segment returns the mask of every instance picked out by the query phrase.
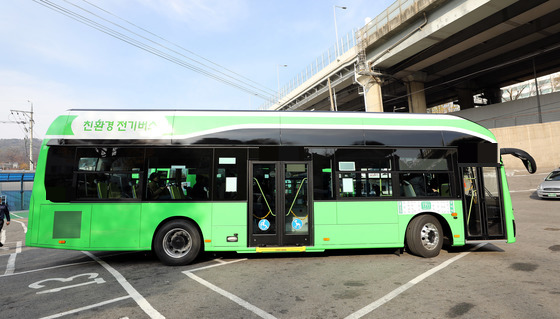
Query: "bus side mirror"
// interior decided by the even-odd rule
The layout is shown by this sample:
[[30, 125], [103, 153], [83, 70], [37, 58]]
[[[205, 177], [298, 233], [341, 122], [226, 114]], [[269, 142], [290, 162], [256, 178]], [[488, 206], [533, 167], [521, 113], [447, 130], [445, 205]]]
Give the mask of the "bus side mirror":
[[537, 170], [537, 166], [535, 161], [533, 157], [526, 152], [522, 150], [514, 148], [501, 148], [500, 150], [500, 154], [503, 155], [511, 155], [516, 157], [520, 159], [523, 163], [529, 173], [532, 174], [536, 172]]

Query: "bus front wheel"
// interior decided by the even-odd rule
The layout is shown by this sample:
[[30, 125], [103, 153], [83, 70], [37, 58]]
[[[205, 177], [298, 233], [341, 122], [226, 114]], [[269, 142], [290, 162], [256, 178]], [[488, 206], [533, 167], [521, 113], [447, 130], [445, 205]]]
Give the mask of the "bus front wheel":
[[435, 216], [427, 215], [422, 215], [412, 220], [407, 227], [406, 238], [407, 245], [411, 253], [418, 256], [429, 258], [439, 255], [443, 244], [443, 231], [440, 223]]
[[197, 228], [190, 222], [183, 220], [175, 220], [165, 223], [157, 232], [154, 241], [154, 252], [163, 264], [173, 266], [190, 264], [199, 254], [201, 247], [201, 236]]

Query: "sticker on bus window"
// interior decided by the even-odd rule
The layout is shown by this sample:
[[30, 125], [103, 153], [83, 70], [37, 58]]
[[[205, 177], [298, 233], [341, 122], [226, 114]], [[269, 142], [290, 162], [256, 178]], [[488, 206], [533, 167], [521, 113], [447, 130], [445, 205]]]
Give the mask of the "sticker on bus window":
[[298, 230], [302, 229], [303, 225], [303, 221], [301, 219], [295, 218], [292, 222], [292, 226], [294, 230]]
[[268, 230], [270, 226], [270, 222], [266, 219], [262, 219], [258, 224], [258, 226], [262, 231], [266, 231]]
[[237, 177], [226, 177], [226, 192], [237, 192]]
[[339, 170], [342, 171], [355, 171], [355, 162], [339, 162]]
[[342, 179], [343, 183], [343, 192], [346, 193], [353, 193], [354, 191], [353, 183], [353, 179], [351, 178], [344, 178]]
[[236, 164], [236, 158], [234, 157], [220, 157], [219, 160], [219, 164], [222, 165], [231, 165]]

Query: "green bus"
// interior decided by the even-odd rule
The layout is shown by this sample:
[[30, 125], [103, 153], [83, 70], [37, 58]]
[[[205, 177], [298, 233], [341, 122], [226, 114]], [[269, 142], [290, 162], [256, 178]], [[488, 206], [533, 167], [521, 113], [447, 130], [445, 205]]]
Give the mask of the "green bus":
[[[496, 139], [490, 131], [468, 120], [448, 115], [377, 113], [240, 111], [128, 110], [70, 110], [53, 121], [41, 149], [31, 199], [26, 246], [81, 250], [152, 250], [165, 265], [182, 265], [190, 263], [203, 251], [232, 251], [242, 253], [275, 252], [320, 252], [331, 249], [394, 248], [424, 257], [438, 256], [443, 244], [458, 246], [481, 241], [515, 242], [515, 226], [512, 205]], [[520, 157], [532, 173], [537, 169], [534, 160], [526, 153], [516, 148], [502, 151]]]

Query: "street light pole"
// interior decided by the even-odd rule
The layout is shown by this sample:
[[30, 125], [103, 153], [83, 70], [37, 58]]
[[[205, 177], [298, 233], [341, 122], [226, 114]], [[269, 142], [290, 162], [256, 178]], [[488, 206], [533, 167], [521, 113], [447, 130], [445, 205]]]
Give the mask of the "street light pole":
[[334, 5], [333, 8], [334, 24], [335, 28], [336, 44], [336, 57], [340, 56], [339, 55], [339, 42], [337, 26], [336, 17], [336, 8], [339, 8], [344, 10], [348, 7], [342, 6], [338, 6]]
[[280, 87], [279, 72], [279, 68], [280, 66], [285, 67], [289, 66], [285, 64], [280, 65], [282, 64], [277, 64], [277, 81], [278, 89], [277, 94], [279, 99], [280, 95]]

